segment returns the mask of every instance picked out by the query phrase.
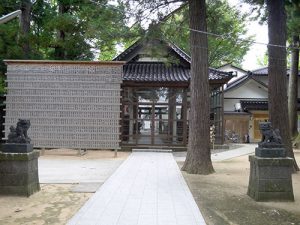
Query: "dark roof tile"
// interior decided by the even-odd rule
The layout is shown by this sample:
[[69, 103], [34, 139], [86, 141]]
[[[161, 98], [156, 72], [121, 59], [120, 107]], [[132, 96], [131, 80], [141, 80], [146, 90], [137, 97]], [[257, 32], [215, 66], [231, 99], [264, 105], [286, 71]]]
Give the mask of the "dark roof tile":
[[[262, 67], [264, 68], [257, 69], [252, 71], [253, 76], [254, 75], [261, 76], [267, 76], [268, 74], [268, 67]], [[290, 73], [290, 69], [288, 67], [287, 71], [287, 75], [291, 74]], [[299, 70], [298, 76], [300, 76], [300, 72]]]
[[247, 101], [242, 100], [240, 101], [241, 105], [241, 106], [243, 110], [243, 111], [248, 112], [250, 110], [268, 110], [268, 101]]
[[[240, 101], [243, 111], [247, 112], [253, 110], [268, 110], [268, 101], [264, 100], [242, 100]], [[297, 108], [298, 112], [300, 109], [300, 99], [298, 99]]]
[[[190, 69], [179, 65], [174, 65], [174, 64], [170, 66], [163, 63], [155, 62], [135, 62], [133, 63], [129, 63], [124, 66], [123, 80], [126, 81], [150, 82], [189, 82], [190, 78]], [[210, 68], [209, 71], [210, 71], [209, 76], [209, 80], [228, 80], [233, 76], [229, 73]]]

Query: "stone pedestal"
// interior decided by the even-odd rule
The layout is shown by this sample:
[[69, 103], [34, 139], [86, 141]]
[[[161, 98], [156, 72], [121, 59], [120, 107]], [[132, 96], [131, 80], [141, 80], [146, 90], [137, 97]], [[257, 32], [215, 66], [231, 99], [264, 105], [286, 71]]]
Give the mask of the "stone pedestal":
[[286, 152], [285, 148], [284, 148], [280, 146], [278, 147], [271, 148], [257, 147], [255, 150], [255, 155], [259, 157], [269, 158], [286, 157]]
[[2, 144], [2, 152], [7, 153], [28, 153], [33, 151], [33, 145], [31, 144], [24, 144], [8, 143], [4, 143], [6, 144]]
[[250, 174], [248, 190], [247, 194], [256, 201], [294, 201], [294, 198], [292, 184], [292, 179], [291, 175], [293, 170], [293, 159], [285, 157], [286, 158], [264, 158], [257, 156], [249, 156], [250, 166]]
[[38, 163], [39, 151], [32, 151], [28, 153], [8, 153], [0, 152], [0, 195], [16, 195], [29, 196], [36, 192], [40, 190], [40, 187], [38, 173]]

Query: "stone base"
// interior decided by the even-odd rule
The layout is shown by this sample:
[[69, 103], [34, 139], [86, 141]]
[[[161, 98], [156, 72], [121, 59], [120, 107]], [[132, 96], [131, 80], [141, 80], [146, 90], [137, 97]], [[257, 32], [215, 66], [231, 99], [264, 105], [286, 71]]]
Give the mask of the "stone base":
[[256, 156], [249, 156], [250, 166], [250, 174], [248, 190], [247, 194], [256, 201], [294, 201], [294, 197], [293, 193], [292, 182], [293, 160], [292, 158], [263, 158]]
[[286, 150], [283, 148], [266, 148], [259, 147], [255, 148], [255, 155], [259, 157], [271, 158], [282, 157], [286, 157]]
[[31, 144], [25, 144], [9, 143], [4, 143], [6, 144], [2, 144], [2, 152], [9, 153], [28, 153], [33, 151], [33, 145]]
[[29, 153], [6, 153], [0, 152], [0, 195], [16, 195], [29, 196], [36, 192], [40, 190], [40, 187], [38, 173], [38, 163], [39, 151], [34, 151]]

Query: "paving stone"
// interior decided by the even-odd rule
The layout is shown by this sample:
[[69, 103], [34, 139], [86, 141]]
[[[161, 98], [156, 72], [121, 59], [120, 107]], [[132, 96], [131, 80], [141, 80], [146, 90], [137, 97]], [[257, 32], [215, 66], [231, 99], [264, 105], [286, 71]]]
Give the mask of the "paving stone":
[[[90, 224], [101, 225], [103, 224], [108, 225], [172, 225], [178, 224], [191, 225], [204, 225], [206, 224], [178, 167], [171, 153], [149, 152], [133, 152], [130, 156], [115, 172], [97, 191], [79, 211], [68, 223], [70, 225], [84, 225], [88, 219]], [[180, 211], [180, 215], [176, 215]]]

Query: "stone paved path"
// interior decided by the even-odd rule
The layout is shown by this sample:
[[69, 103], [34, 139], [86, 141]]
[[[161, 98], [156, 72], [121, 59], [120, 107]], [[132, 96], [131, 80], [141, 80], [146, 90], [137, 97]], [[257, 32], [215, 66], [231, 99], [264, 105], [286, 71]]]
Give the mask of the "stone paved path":
[[68, 225], [150, 225], [205, 225], [204, 220], [176, 163], [171, 153], [145, 152], [133, 152], [129, 157], [103, 185], [98, 190], [68, 223]]

